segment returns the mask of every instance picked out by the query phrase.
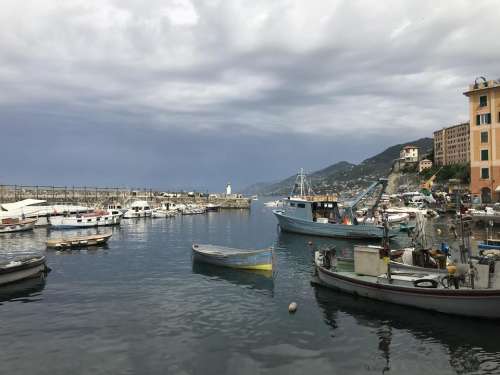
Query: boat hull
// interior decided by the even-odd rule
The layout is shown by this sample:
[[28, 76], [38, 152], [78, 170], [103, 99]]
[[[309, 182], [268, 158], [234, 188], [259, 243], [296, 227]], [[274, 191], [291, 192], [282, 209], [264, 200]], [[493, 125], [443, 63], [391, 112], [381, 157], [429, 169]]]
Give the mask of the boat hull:
[[206, 263], [223, 267], [253, 270], [266, 270], [271, 271], [273, 268], [273, 248], [245, 253], [226, 255], [207, 254], [200, 250], [196, 249], [196, 245], [193, 245], [193, 261]]
[[0, 285], [4, 285], [9, 284], [23, 280], [31, 278], [37, 277], [46, 272], [45, 257], [38, 257], [29, 262], [23, 263], [18, 266], [14, 267], [4, 268], [0, 266]]
[[49, 218], [50, 226], [55, 229], [87, 228], [92, 227], [99, 227], [108, 226], [119, 225], [121, 221], [121, 215], [114, 215], [110, 214], [108, 215], [85, 217], [86, 216], [78, 217], [64, 217], [62, 216]]
[[51, 239], [46, 242], [47, 248], [62, 249], [75, 248], [79, 248], [105, 245], [112, 235], [110, 232], [110, 234], [73, 237], [57, 239]]
[[[339, 224], [321, 223], [288, 217], [277, 211], [273, 211], [273, 212], [277, 219], [282, 230], [302, 234], [329, 237], [356, 239], [381, 239], [384, 235], [384, 231], [382, 227], [368, 224], [350, 225]], [[396, 235], [395, 231], [390, 230], [389, 234], [390, 238]]]
[[354, 295], [391, 303], [408, 306], [450, 314], [463, 316], [493, 319], [500, 319], [500, 290], [476, 289], [448, 289], [414, 288], [364, 281], [353, 278], [330, 271], [320, 266], [316, 266], [317, 274], [317, 280], [321, 285]]

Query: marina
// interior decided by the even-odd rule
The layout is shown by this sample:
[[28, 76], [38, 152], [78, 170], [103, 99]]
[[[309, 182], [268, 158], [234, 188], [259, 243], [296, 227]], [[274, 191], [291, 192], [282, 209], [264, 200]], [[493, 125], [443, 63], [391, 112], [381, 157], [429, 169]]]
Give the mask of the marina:
[[[34, 371], [49, 359], [77, 357], [89, 366], [98, 356], [100, 369], [106, 372], [116, 369], [116, 358], [130, 358], [130, 345], [135, 345], [134, 352], [142, 354], [136, 365], [146, 366], [154, 373], [182, 368], [189, 372], [202, 371], [202, 361], [214, 361], [211, 370], [220, 373], [234, 373], [245, 362], [251, 361], [256, 366], [271, 366], [283, 371], [290, 370], [290, 366], [318, 366], [323, 362], [331, 371], [364, 371], [367, 365], [376, 373], [388, 366], [393, 372], [404, 367], [407, 374], [461, 372], [463, 364], [455, 359], [465, 351], [470, 361], [469, 372], [500, 368], [500, 347], [497, 341], [484, 333], [496, 330], [498, 323], [474, 321], [475, 330], [469, 329], [471, 320], [443, 314], [434, 314], [397, 305], [371, 302], [321, 287], [310, 286], [314, 268], [310, 242], [317, 248], [335, 247], [346, 258], [352, 257], [356, 241], [313, 236], [277, 231], [274, 215], [264, 206], [265, 198], [254, 202], [251, 210], [212, 212], [202, 215], [177, 216], [171, 220], [145, 218], [125, 221], [108, 229], [113, 234], [106, 246], [95, 251], [91, 248], [74, 251], [43, 251], [48, 235], [46, 228], [0, 237], [0, 243], [9, 258], [25, 256], [27, 252], [44, 254], [52, 271], [43, 281], [36, 279], [13, 289], [13, 284], [0, 293], [0, 313], [5, 323], [0, 330], [4, 348], [0, 355], [4, 370], [19, 369], [25, 372]], [[192, 260], [192, 241], [244, 249], [263, 249], [273, 244], [275, 251], [275, 271], [269, 276], [268, 271], [237, 270]], [[36, 354], [30, 361], [19, 363], [14, 355], [20, 346]], [[69, 371], [72, 362], [54, 361], [45, 367], [52, 372]], [[360, 349], [364, 354], [353, 359], [345, 358], [343, 347], [347, 344]], [[194, 353], [189, 348], [201, 344], [219, 347], [215, 352]], [[98, 228], [86, 228], [53, 233], [68, 235], [86, 235]], [[409, 241], [404, 233], [390, 241], [394, 248], [404, 247]], [[448, 237], [449, 219], [438, 218], [435, 224]], [[293, 319], [288, 316], [287, 305], [294, 300], [299, 307]], [[432, 343], [433, 352], [421, 351], [423, 343]], [[380, 350], [380, 337], [393, 342]], [[297, 356], [298, 351], [316, 353], [310, 356]], [[124, 372], [131, 367], [123, 363], [118, 366]], [[93, 342], [81, 339], [90, 334], [94, 336]], [[404, 353], [395, 348], [404, 344]], [[76, 340], [79, 345], [65, 345]], [[44, 320], [43, 327], [36, 322]]]

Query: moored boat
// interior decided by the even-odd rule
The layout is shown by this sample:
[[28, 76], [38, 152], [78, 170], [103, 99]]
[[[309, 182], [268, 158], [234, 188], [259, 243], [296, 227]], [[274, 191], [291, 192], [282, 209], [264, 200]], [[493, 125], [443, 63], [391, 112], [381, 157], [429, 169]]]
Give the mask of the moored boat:
[[147, 217], [151, 217], [152, 213], [152, 209], [147, 201], [136, 201], [131, 204], [130, 209], [127, 210], [124, 214], [123, 218], [134, 218]]
[[[355, 239], [380, 239], [385, 235], [383, 226], [372, 223], [365, 223], [357, 219], [355, 215], [357, 205], [381, 184], [380, 193], [372, 207], [377, 207], [381, 195], [387, 182], [387, 179], [381, 179], [371, 184], [369, 188], [359, 195], [351, 202], [341, 207], [337, 200], [336, 196], [328, 195], [314, 195], [302, 169], [298, 175], [290, 197], [282, 200], [283, 208], [273, 211], [282, 230], [309, 235]], [[388, 235], [392, 237], [396, 236], [397, 232], [391, 229]], [[294, 196], [295, 187], [299, 187], [298, 195]]]
[[106, 211], [95, 211], [89, 213], [74, 215], [76, 216], [57, 216], [49, 218], [49, 222], [52, 228], [57, 229], [81, 228], [92, 227], [96, 227], [118, 225], [120, 224], [122, 215], [118, 214], [109, 213]]
[[104, 234], [99, 234], [84, 236], [80, 236], [64, 237], [55, 239], [51, 239], [47, 240], [46, 245], [48, 248], [61, 249], [76, 248], [96, 246], [100, 246], [106, 244], [111, 237], [113, 233], [106, 233]]
[[365, 248], [361, 250], [355, 248], [354, 265], [354, 271], [341, 271], [337, 269], [335, 251], [316, 251], [315, 256], [315, 278], [312, 282], [331, 288], [355, 295], [382, 301], [450, 314], [483, 318], [500, 319], [500, 281], [498, 268], [492, 276], [489, 272], [490, 266], [477, 263], [472, 264], [475, 271], [471, 271], [474, 276], [456, 273], [458, 268], [451, 268], [445, 273], [441, 270], [437, 272], [427, 269], [417, 269], [413, 270], [406, 268], [400, 271], [394, 269], [383, 260], [384, 255], [377, 250], [369, 251]]
[[0, 220], [0, 233], [6, 233], [26, 231], [33, 229], [37, 220], [32, 218], [27, 219], [17, 218], [5, 218]]
[[267, 270], [269, 271], [273, 269], [273, 259], [274, 251], [272, 247], [264, 249], [257, 250], [239, 249], [213, 245], [203, 244], [192, 244], [193, 257], [193, 261], [202, 262], [225, 267], [255, 270]]
[[8, 284], [30, 278], [37, 277], [48, 271], [46, 264], [46, 260], [45, 256], [31, 256], [23, 258], [16, 259], [0, 263], [0, 285]]

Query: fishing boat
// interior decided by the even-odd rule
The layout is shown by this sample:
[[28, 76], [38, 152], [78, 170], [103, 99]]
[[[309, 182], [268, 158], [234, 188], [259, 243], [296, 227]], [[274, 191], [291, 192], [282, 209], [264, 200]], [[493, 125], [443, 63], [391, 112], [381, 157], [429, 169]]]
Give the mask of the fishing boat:
[[[382, 226], [371, 223], [363, 223], [355, 217], [356, 206], [378, 186], [382, 185], [382, 192], [387, 180], [381, 179], [373, 184], [350, 203], [341, 209], [335, 196], [327, 195], [314, 195], [310, 186], [302, 169], [297, 177], [295, 185], [300, 188], [298, 196], [294, 196], [295, 186], [290, 197], [282, 200], [283, 208], [272, 211], [277, 219], [282, 230], [309, 235], [355, 239], [381, 239], [385, 233]], [[389, 237], [397, 236], [397, 231], [390, 229]], [[374, 207], [378, 204], [380, 195], [375, 202]]]
[[96, 227], [118, 225], [120, 224], [122, 215], [118, 214], [109, 213], [106, 211], [101, 211], [97, 210], [89, 213], [79, 214], [72, 216], [57, 216], [49, 218], [49, 222], [52, 228], [57, 229], [83, 228], [90, 227]]
[[16, 259], [0, 263], [0, 285], [4, 285], [23, 280], [35, 277], [40, 276], [48, 271], [46, 264], [46, 260], [45, 256], [32, 256], [23, 258]]
[[0, 234], [5, 233], [17, 232], [24, 231], [32, 230], [37, 222], [37, 219], [30, 218], [26, 219], [18, 218], [5, 218], [0, 220]]
[[130, 209], [127, 210], [124, 215], [123, 218], [134, 218], [147, 217], [151, 217], [152, 213], [152, 210], [150, 206], [147, 201], [136, 201], [131, 204]]
[[96, 246], [100, 246], [106, 244], [111, 237], [113, 233], [107, 233], [103, 234], [99, 234], [84, 236], [79, 236], [65, 237], [54, 239], [49, 239], [46, 243], [47, 248], [62, 249], [76, 248]]
[[273, 270], [273, 255], [274, 251], [272, 247], [258, 250], [238, 249], [213, 245], [201, 244], [192, 244], [193, 257], [193, 261], [202, 262], [225, 267], [255, 270]]

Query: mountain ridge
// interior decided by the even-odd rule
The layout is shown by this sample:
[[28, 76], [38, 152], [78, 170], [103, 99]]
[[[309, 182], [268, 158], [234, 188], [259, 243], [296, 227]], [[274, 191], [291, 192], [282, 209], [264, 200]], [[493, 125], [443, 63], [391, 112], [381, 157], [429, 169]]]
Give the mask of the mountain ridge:
[[[433, 138], [421, 138], [414, 141], [394, 145], [375, 155], [364, 160], [358, 164], [351, 163], [347, 161], [340, 161], [319, 170], [313, 172], [308, 175], [314, 190], [318, 193], [337, 193], [345, 189], [357, 189], [366, 187], [371, 182], [382, 177], [386, 177], [390, 172], [394, 160], [399, 158], [400, 150], [406, 145], [413, 145], [419, 147], [421, 157], [427, 155], [433, 148]], [[263, 183], [263, 182], [251, 185], [244, 190], [244, 194], [277, 195], [285, 195], [289, 194], [293, 187], [296, 176], [292, 175], [278, 182]]]

